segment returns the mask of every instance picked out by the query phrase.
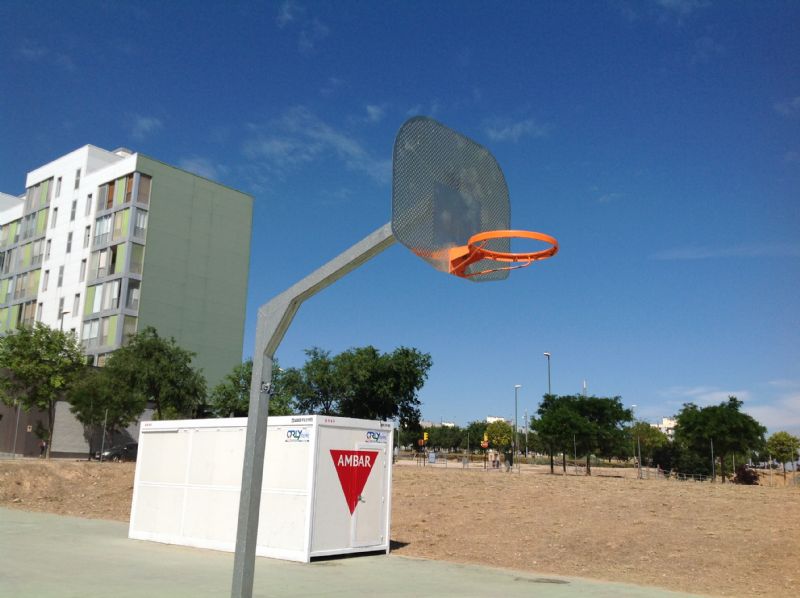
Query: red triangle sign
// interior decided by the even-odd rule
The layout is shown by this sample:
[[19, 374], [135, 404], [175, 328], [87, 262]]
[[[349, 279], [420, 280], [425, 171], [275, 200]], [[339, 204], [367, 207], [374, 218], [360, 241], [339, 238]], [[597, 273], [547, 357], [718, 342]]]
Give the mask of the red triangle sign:
[[337, 450], [331, 449], [330, 451], [351, 516], [357, 505], [366, 482], [377, 459], [378, 451], [370, 450]]

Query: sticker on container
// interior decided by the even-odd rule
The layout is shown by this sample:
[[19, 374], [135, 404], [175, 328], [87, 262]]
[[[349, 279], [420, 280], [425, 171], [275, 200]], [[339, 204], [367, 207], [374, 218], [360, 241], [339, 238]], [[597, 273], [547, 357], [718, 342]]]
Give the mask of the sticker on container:
[[285, 442], [309, 442], [310, 438], [310, 432], [308, 428], [301, 429], [287, 429], [286, 435]]
[[377, 458], [378, 451], [362, 450], [341, 450], [331, 449], [330, 452], [351, 516], [361, 498], [361, 494]]
[[381, 431], [373, 431], [371, 430], [366, 432], [365, 438], [366, 442], [375, 443], [387, 443], [388, 437], [387, 432]]

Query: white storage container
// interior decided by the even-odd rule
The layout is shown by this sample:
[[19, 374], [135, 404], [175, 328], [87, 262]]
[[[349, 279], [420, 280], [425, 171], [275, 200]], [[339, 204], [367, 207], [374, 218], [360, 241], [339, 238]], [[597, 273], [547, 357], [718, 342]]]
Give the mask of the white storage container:
[[[269, 418], [256, 555], [306, 562], [312, 557], [359, 552], [389, 551], [393, 431], [392, 423], [328, 416], [285, 416]], [[140, 432], [129, 532], [129, 538], [229, 551], [234, 551], [247, 418], [218, 419], [143, 422]]]

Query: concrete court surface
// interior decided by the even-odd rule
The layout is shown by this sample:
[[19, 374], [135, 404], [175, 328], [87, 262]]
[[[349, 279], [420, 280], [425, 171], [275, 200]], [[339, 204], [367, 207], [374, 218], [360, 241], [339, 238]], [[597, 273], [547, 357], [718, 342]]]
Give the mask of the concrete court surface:
[[[140, 597], [201, 598], [229, 596], [233, 559], [230, 553], [127, 539], [127, 523], [84, 519], [0, 508], [0, 598]], [[685, 595], [653, 588], [536, 574], [388, 555], [371, 555], [319, 561], [302, 564], [257, 557], [254, 591], [255, 597], [334, 597], [378, 595], [383, 598], [413, 596], [504, 597], [533, 596], [546, 598], [599, 597], [676, 597]]]

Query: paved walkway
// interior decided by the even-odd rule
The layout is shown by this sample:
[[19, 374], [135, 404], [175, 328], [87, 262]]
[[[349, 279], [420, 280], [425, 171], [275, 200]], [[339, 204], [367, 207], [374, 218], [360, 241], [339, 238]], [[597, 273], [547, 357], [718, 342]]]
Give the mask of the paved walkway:
[[[0, 508], [0, 596], [22, 598], [150, 597], [191, 598], [229, 596], [233, 554], [132, 540], [127, 539], [127, 523], [65, 517]], [[307, 565], [263, 558], [257, 558], [254, 596], [266, 598], [372, 596], [389, 597], [456, 596], [460, 598], [533, 596], [545, 598], [606, 597], [674, 598], [687, 595], [629, 585], [607, 583], [424, 560], [391, 555], [377, 555], [317, 561]]]

